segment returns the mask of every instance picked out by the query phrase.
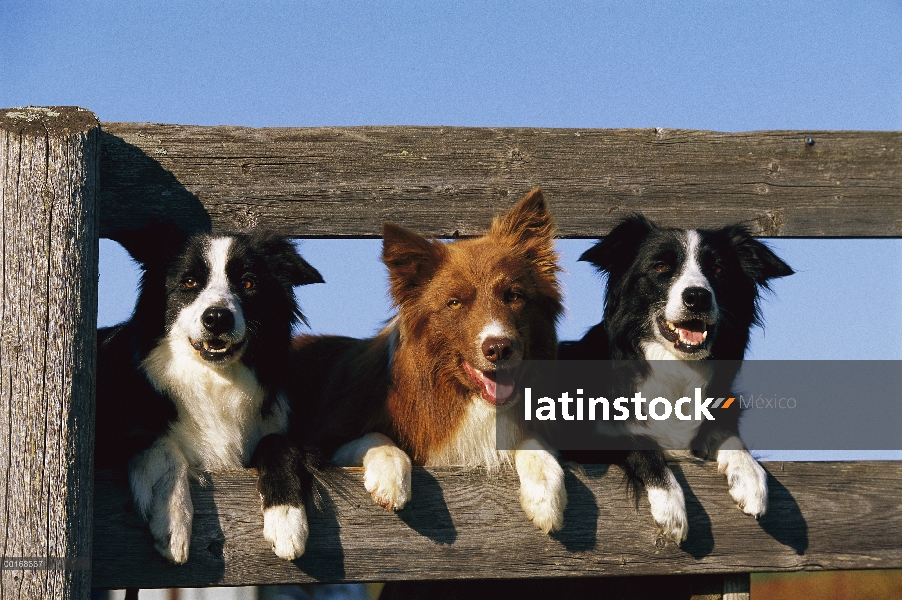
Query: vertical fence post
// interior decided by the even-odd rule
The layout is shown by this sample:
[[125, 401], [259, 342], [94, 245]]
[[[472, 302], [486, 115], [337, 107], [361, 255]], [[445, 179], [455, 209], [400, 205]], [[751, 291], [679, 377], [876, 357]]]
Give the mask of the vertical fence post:
[[723, 596], [723, 600], [750, 600], [750, 573], [737, 573], [735, 574], [728, 574], [724, 576]]
[[[100, 131], [96, 117], [89, 111], [72, 107], [39, 108], [0, 109], [0, 554], [6, 563], [0, 573], [0, 598], [34, 598], [89, 599], [91, 582], [90, 561], [92, 532], [93, 458], [98, 246], [97, 196]], [[15, 558], [35, 561], [14, 564]]]

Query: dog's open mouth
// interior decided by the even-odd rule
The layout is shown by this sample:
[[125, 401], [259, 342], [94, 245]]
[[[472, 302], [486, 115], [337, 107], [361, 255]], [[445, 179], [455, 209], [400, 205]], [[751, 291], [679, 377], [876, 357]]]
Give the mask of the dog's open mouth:
[[677, 322], [672, 322], [665, 319], [661, 315], [658, 319], [659, 330], [664, 338], [673, 343], [675, 348], [684, 352], [692, 353], [705, 348], [708, 335], [708, 325], [704, 320], [696, 319]]
[[468, 376], [476, 385], [480, 387], [482, 398], [489, 403], [497, 406], [501, 406], [513, 398], [514, 384], [513, 371], [508, 369], [492, 371], [482, 371], [472, 366], [468, 361], [464, 360], [462, 364], [464, 369]]
[[229, 340], [215, 339], [197, 341], [189, 340], [191, 345], [199, 354], [204, 360], [212, 362], [225, 362], [229, 360], [239, 353], [244, 346], [245, 340], [243, 339], [237, 342], [233, 342]]

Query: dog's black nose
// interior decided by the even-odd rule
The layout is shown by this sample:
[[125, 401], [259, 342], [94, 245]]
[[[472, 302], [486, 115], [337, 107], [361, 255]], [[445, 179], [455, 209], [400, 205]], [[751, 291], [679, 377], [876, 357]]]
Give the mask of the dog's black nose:
[[712, 305], [712, 295], [710, 291], [704, 288], [698, 287], [690, 287], [683, 290], [682, 297], [684, 303], [687, 308], [695, 312], [706, 312], [710, 310]]
[[482, 350], [486, 359], [493, 363], [499, 360], [509, 359], [512, 354], [512, 344], [510, 339], [497, 337], [487, 337], [482, 344]]
[[219, 335], [228, 332], [234, 327], [235, 321], [232, 312], [224, 308], [211, 308], [205, 310], [202, 315], [201, 320], [204, 328], [214, 335]]

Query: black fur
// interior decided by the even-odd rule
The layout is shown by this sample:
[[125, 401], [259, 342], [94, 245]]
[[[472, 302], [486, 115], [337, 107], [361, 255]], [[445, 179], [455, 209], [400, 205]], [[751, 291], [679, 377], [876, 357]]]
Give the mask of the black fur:
[[[656, 260], [675, 265], [685, 259], [685, 250], [678, 237], [686, 230], [658, 227], [640, 215], [633, 215], [616, 227], [610, 234], [584, 253], [579, 260], [589, 262], [607, 277], [603, 327], [607, 330], [608, 346], [607, 350], [585, 349], [590, 353], [608, 355], [613, 359], [637, 360], [643, 358], [639, 343], [652, 337], [648, 320], [651, 304], [666, 295], [672, 273], [662, 275], [653, 271], [651, 266]], [[717, 230], [699, 230], [704, 253], [703, 266], [719, 263], [723, 266], [722, 274], [707, 273], [718, 303], [726, 309], [710, 351], [711, 358], [719, 360], [741, 360], [747, 348], [751, 327], [760, 324], [759, 288], [768, 289], [768, 280], [793, 274], [792, 269], [763, 244], [753, 238], [745, 226], [733, 225]]]
[[[178, 419], [176, 399], [156, 389], [141, 365], [151, 352], [166, 340], [182, 309], [193, 303], [211, 275], [204, 252], [213, 236], [202, 234], [189, 235], [169, 223], [155, 223], [143, 230], [119, 233], [113, 237], [123, 243], [142, 268], [138, 299], [131, 319], [123, 324], [98, 330], [98, 361], [95, 459], [97, 468], [125, 468], [135, 455], [150, 447]], [[319, 273], [298, 255], [290, 241], [279, 237], [232, 235], [225, 269], [230, 292], [237, 298], [246, 327], [243, 351], [239, 360], [253, 372], [265, 395], [259, 413], [264, 417], [272, 413], [277, 394], [284, 393], [293, 326], [304, 319], [294, 297], [293, 287], [323, 281]], [[263, 437], [247, 466], [259, 468], [258, 484], [265, 508], [283, 503], [303, 508], [305, 499], [315, 491], [312, 483], [327, 466], [311, 448], [300, 448], [278, 433]], [[194, 289], [184, 285], [188, 278], [198, 282]]]
[[[685, 230], [660, 227], [638, 214], [626, 219], [579, 258], [594, 265], [607, 279], [603, 322], [591, 328], [581, 340], [560, 343], [559, 358], [566, 360], [634, 360], [641, 378], [645, 358], [641, 344], [654, 339], [656, 323], [649, 317], [666, 298], [672, 282], [686, 256]], [[793, 270], [761, 242], [755, 240], [745, 226], [734, 225], [716, 230], [698, 230], [701, 266], [721, 312], [712, 341], [708, 340], [706, 360], [739, 361], [745, 356], [752, 326], [761, 324], [759, 308], [759, 290], [768, 288], [770, 279], [791, 275]], [[623, 466], [629, 486], [636, 492], [644, 486], [661, 486], [667, 468], [662, 451], [653, 449], [609, 452], [564, 452], [564, 458], [586, 462], [613, 462]], [[729, 410], [727, 415], [718, 414], [717, 422], [706, 421], [699, 429], [691, 448], [697, 456], [714, 460], [718, 448], [727, 438], [738, 434], [739, 410]], [[714, 379], [709, 382], [709, 395], [726, 396], [731, 391], [737, 368], [716, 368]], [[618, 384], [625, 389], [612, 391], [612, 396], [624, 395], [619, 392], [634, 388], [635, 380]], [[639, 447], [646, 447], [648, 440], [643, 440]]]
[[[182, 308], [193, 300], [193, 294], [178, 284], [188, 274], [195, 276], [202, 287], [209, 274], [203, 259], [203, 245], [209, 236], [201, 234], [190, 236], [170, 223], [154, 223], [148, 228], [116, 234], [113, 238], [124, 242], [142, 270], [137, 303], [131, 319], [123, 324], [98, 330], [98, 359], [95, 461], [98, 468], [124, 467], [131, 456], [149, 446], [177, 416], [171, 399], [155, 390], [140, 367], [141, 363], [166, 334]], [[290, 242], [282, 238], [235, 235], [228, 269], [230, 277], [239, 279], [247, 272], [256, 276], [256, 287], [242, 297], [242, 306], [251, 332], [249, 345], [241, 360], [254, 371], [261, 385], [272, 394], [281, 389], [294, 325], [303, 318], [294, 296], [292, 287], [323, 281], [319, 273], [298, 255]], [[267, 402], [261, 410], [267, 410], [271, 403]]]

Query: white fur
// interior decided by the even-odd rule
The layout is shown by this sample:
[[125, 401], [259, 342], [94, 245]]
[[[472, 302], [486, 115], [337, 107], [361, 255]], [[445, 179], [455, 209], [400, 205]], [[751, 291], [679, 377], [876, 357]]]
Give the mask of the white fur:
[[[473, 397], [466, 410], [465, 416], [458, 428], [441, 448], [430, 453], [427, 466], [450, 466], [483, 467], [493, 470], [513, 464], [513, 448], [517, 447], [522, 435], [522, 431], [509, 410], [500, 410], [477, 395]], [[500, 442], [495, 438], [499, 432], [503, 435]], [[508, 449], [499, 451], [499, 447]]]
[[564, 484], [564, 473], [557, 459], [541, 442], [535, 439], [525, 439], [515, 453], [515, 462], [520, 482], [520, 494], [521, 506], [529, 519], [544, 533], [560, 530], [563, 526], [565, 508], [567, 504], [567, 496]]
[[[492, 319], [483, 328], [474, 340], [476, 356], [483, 357], [483, 345], [488, 338], [505, 338], [511, 341], [511, 353], [510, 357], [494, 364], [499, 366], [514, 361], [520, 360], [523, 355], [523, 345], [517, 341], [518, 337], [516, 333], [508, 330], [501, 323], [496, 320]], [[485, 367], [491, 368], [487, 359], [483, 362]]]
[[680, 270], [670, 288], [664, 316], [669, 321], [677, 321], [681, 320], [685, 311], [682, 295], [684, 290], [690, 287], [699, 287], [707, 290], [712, 293], [712, 305], [710, 316], [712, 320], [717, 320], [720, 312], [710, 283], [702, 271], [699, 247], [701, 238], [696, 230], [685, 231], [686, 238], [685, 242], [686, 258], [682, 265]]
[[523, 433], [511, 411], [497, 408], [475, 395], [469, 404], [464, 420], [448, 442], [440, 449], [430, 454], [427, 466], [451, 466], [484, 467], [492, 471], [514, 464], [521, 482], [520, 494], [522, 507], [528, 518], [545, 533], [558, 530], [563, 526], [563, 511], [567, 503], [563, 471], [555, 456], [538, 439], [522, 439]]
[[225, 308], [232, 312], [236, 323], [231, 332], [223, 336], [234, 342], [242, 341], [246, 332], [246, 325], [239, 300], [231, 290], [226, 270], [231, 245], [234, 239], [230, 237], [223, 237], [210, 240], [205, 257], [210, 271], [209, 278], [204, 287], [192, 303], [181, 310], [173, 326], [173, 331], [185, 335], [195, 342], [207, 336], [201, 320], [202, 314], [209, 308]]
[[333, 461], [340, 466], [362, 466], [364, 470], [364, 482], [366, 490], [371, 493], [374, 501], [388, 510], [400, 510], [411, 498], [411, 476], [412, 464], [410, 458], [385, 435], [378, 433], [369, 433], [339, 448], [333, 457]]
[[[660, 396], [674, 402], [682, 397], [692, 397], [693, 402], [683, 407], [684, 414], [692, 414], [694, 403], [694, 389], [700, 388], [704, 399], [707, 390], [708, 382], [713, 374], [713, 367], [709, 361], [676, 360], [658, 361], [650, 359], [651, 374], [637, 387], [647, 401], [644, 405], [646, 415], [650, 400]], [[644, 421], [630, 419], [628, 429], [632, 434], [648, 436], [656, 441], [663, 450], [681, 450], [689, 447], [703, 421], [694, 420], [680, 420], [673, 415], [668, 419], [660, 421], [650, 418]]]
[[641, 346], [645, 359], [651, 361], [682, 360], [685, 358], [684, 353], [677, 354], [673, 347], [673, 343], [663, 339], [657, 331], [657, 324], [652, 323], [651, 328], [655, 331], [656, 339], [642, 342]]
[[[235, 316], [235, 327], [229, 336], [236, 342], [243, 338], [245, 323], [238, 299], [231, 293], [225, 270], [232, 238], [217, 238], [210, 242], [206, 256], [210, 269], [210, 278], [196, 300], [182, 310], [167, 334], [142, 362], [141, 367], [156, 390], [173, 399], [177, 412], [177, 418], [151, 448], [133, 458], [130, 464], [130, 480], [137, 508], [148, 522], [159, 552], [177, 565], [187, 561], [193, 511], [188, 478], [204, 471], [235, 471], [246, 467], [260, 439], [269, 434], [281, 432], [287, 428], [288, 405], [283, 395], [278, 395], [269, 414], [264, 417], [260, 410], [266, 396], [254, 373], [236, 358], [224, 363], [211, 363], [201, 358], [189, 342], [203, 337], [202, 313], [209, 307], [228, 308]], [[280, 548], [292, 543], [297, 550], [297, 533], [289, 543], [282, 534], [278, 540]], [[300, 546], [302, 552], [306, 534], [305, 528]]]
[[766, 513], [768, 498], [767, 475], [763, 468], [751, 455], [738, 437], [733, 436], [727, 439], [721, 446], [717, 454], [718, 470], [727, 476], [731, 497], [744, 512], [757, 518]]
[[175, 401], [178, 417], [165, 435], [181, 450], [191, 467], [204, 471], [221, 471], [238, 470], [246, 466], [259, 440], [269, 434], [286, 430], [288, 409], [285, 398], [279, 393], [269, 416], [262, 417], [260, 410], [265, 394], [253, 372], [238, 360], [215, 368], [198, 356], [196, 351], [181, 337], [169, 335], [142, 361], [142, 367], [157, 390], [165, 393]]
[[271, 542], [274, 553], [281, 558], [291, 560], [298, 558], [304, 553], [309, 531], [305, 511], [301, 508], [289, 505], [276, 505], [263, 510], [264, 524], [263, 533], [266, 540]]
[[652, 515], [656, 523], [664, 535], [678, 544], [685, 540], [688, 534], [688, 519], [683, 492], [669, 467], [666, 471], [666, 481], [663, 487], [647, 487], [647, 495], [651, 508]]
[[[700, 234], [695, 230], [685, 231], [685, 238], [682, 242], [687, 255], [669, 288], [663, 316], [667, 321], [678, 322], [686, 318], [687, 312], [682, 295], [688, 287], [698, 287], [708, 290], [712, 295], [712, 306], [708, 314], [708, 322], [716, 322], [719, 317], [720, 310], [710, 282], [702, 271], [700, 251]], [[641, 344], [646, 360], [701, 360], [707, 358], [709, 354], [707, 348], [693, 353], [686, 353], [678, 349], [659, 332], [657, 322], [653, 315], [649, 315], [649, 330], [654, 331], [654, 338]]]
[[192, 527], [193, 509], [188, 478], [188, 464], [184, 456], [174, 442], [165, 436], [160, 438], [148, 449], [134, 456], [129, 463], [129, 478], [136, 511], [147, 521], [158, 552], [174, 564], [184, 564], [188, 558]]
[[481, 348], [482, 343], [489, 337], [510, 337], [510, 335], [499, 322], [493, 320], [489, 322], [477, 336], [477, 347]]

